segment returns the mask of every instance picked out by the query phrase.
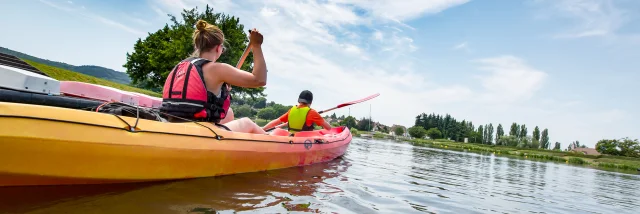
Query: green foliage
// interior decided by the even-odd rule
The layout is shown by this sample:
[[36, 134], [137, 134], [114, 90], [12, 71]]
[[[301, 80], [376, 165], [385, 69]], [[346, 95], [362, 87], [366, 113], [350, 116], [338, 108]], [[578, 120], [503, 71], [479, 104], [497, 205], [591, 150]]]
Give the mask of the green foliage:
[[431, 139], [438, 139], [442, 138], [442, 133], [436, 128], [432, 128], [426, 131], [426, 136], [427, 136]]
[[427, 131], [421, 126], [414, 126], [410, 128], [409, 127], [408, 132], [411, 137], [420, 139], [424, 138], [427, 133]]
[[[636, 174], [636, 169], [640, 168], [640, 158], [605, 155], [585, 155], [580, 153], [570, 152], [565, 152], [554, 150], [549, 150], [545, 151], [541, 150], [525, 148], [520, 149], [513, 147], [477, 144], [470, 144], [460, 143], [443, 140], [434, 140], [414, 139], [408, 141], [418, 144], [427, 144], [439, 147], [443, 149], [458, 150], [463, 149], [470, 152], [491, 152], [496, 155], [520, 156], [524, 158], [554, 161], [565, 163], [591, 165], [600, 167], [613, 168], [627, 170], [634, 170], [630, 173]], [[513, 140], [517, 140], [516, 136], [504, 136], [499, 139], [503, 141], [510, 138]], [[557, 148], [560, 149], [560, 143], [556, 142]]]
[[476, 142], [473, 143], [478, 143], [483, 144], [485, 139], [484, 126], [482, 125], [481, 124], [478, 128], [477, 132], [478, 134], [478, 138]]
[[358, 121], [357, 126], [358, 130], [371, 131], [372, 129], [373, 123], [370, 119], [364, 118], [362, 118], [362, 119]]
[[521, 148], [534, 148], [532, 143], [532, 138], [530, 136], [526, 136], [518, 139], [519, 142], [518, 147]]
[[577, 164], [583, 164], [587, 163], [586, 161], [581, 158], [575, 157], [571, 157], [566, 160], [570, 163]]
[[236, 107], [233, 108], [234, 116], [236, 118], [240, 118], [247, 117], [252, 118], [255, 116], [255, 112], [254, 111], [249, 105], [246, 104]]
[[517, 136], [515, 137], [519, 136], [519, 125], [518, 127], [517, 123], [512, 123], [512, 126], [511, 124], [509, 135], [512, 136]]
[[269, 121], [270, 123], [270, 121], [263, 119], [257, 119], [254, 121], [258, 126], [262, 126], [260, 127], [265, 126]]
[[433, 114], [426, 115], [428, 114], [424, 113], [416, 117], [415, 126], [420, 126], [427, 130], [432, 128], [436, 128], [441, 131], [443, 138], [449, 138], [456, 141], [463, 141], [464, 137], [469, 137], [469, 135], [474, 129], [472, 123], [468, 123], [464, 120], [459, 122], [448, 114], [444, 116]]
[[355, 136], [355, 135], [359, 135], [359, 130], [357, 128], [354, 127], [350, 128], [350, 130], [351, 134]]
[[394, 132], [396, 136], [400, 136], [404, 135], [404, 130], [405, 132], [404, 128], [403, 128], [399, 126], [395, 128]]
[[535, 126], [534, 130], [532, 134], [533, 136], [533, 140], [538, 141], [540, 141], [540, 131], [538, 127], [539, 126]]
[[357, 126], [355, 118], [351, 116], [347, 117], [340, 122], [340, 123], [342, 126], [346, 126], [353, 129], [353, 128], [357, 128]]
[[[549, 139], [548, 133], [548, 129], [545, 128], [542, 132], [542, 135], [540, 139], [541, 144], [541, 148], [545, 149], [549, 149], [550, 144]], [[560, 149], [559, 143], [557, 141], [556, 143], [558, 148], [556, 149]], [[555, 150], [556, 150], [555, 146], [554, 149]]]
[[509, 136], [503, 136], [499, 139], [500, 145], [509, 146], [513, 147], [518, 146], [519, 141], [518, 140], [515, 136], [511, 135], [507, 135]]
[[261, 109], [266, 107], [266, 98], [264, 97], [256, 97], [258, 98], [250, 99], [249, 100], [248, 104], [252, 106], [254, 108]]
[[[195, 24], [199, 19], [205, 20], [209, 23], [218, 26], [223, 32], [225, 36], [225, 44], [227, 51], [221, 55], [217, 62], [230, 64], [235, 66], [242, 54], [248, 43], [247, 35], [244, 30], [244, 26], [240, 24], [238, 18], [220, 13], [214, 13], [212, 8], [207, 5], [203, 13], [199, 13], [196, 8], [189, 10], [184, 9], [181, 13], [182, 19], [178, 20], [175, 16], [169, 15], [171, 21], [171, 25], [165, 24], [165, 26], [157, 31], [149, 34], [144, 40], [138, 39], [133, 47], [133, 52], [126, 54], [127, 61], [123, 66], [125, 67], [134, 84], [142, 84], [146, 87], [151, 88], [163, 87], [165, 80], [170, 72], [178, 62], [190, 56], [194, 49], [192, 42], [192, 36]], [[247, 95], [253, 96], [258, 95], [263, 96], [264, 87], [256, 88], [248, 88], [234, 87], [232, 91], [234, 96]], [[250, 70], [253, 58], [250, 54], [244, 63], [242, 69]]]
[[493, 136], [494, 128], [492, 124], [490, 123], [489, 125], [485, 125], [485, 127], [483, 139], [483, 144], [486, 144], [491, 145], [493, 140]]
[[286, 113], [294, 106], [283, 106], [285, 105], [274, 103], [273, 101], [269, 103], [268, 102], [267, 106], [272, 108], [275, 110], [276, 114], [278, 117], [285, 114]]
[[88, 65], [75, 66], [70, 64], [43, 59], [19, 52], [2, 47], [0, 47], [0, 53], [2, 53], [15, 56], [23, 60], [28, 60], [36, 63], [58, 68], [58, 69], [71, 71], [95, 77], [106, 80], [112, 82], [127, 85], [131, 83], [131, 79], [129, 77], [126, 73], [116, 71], [111, 69], [98, 66]]
[[537, 139], [533, 138], [532, 137], [530, 148], [532, 148], [536, 149], [540, 148], [540, 143]]
[[521, 138], [525, 138], [527, 136], [527, 132], [528, 132], [525, 124], [522, 124], [520, 127], [519, 137]]
[[469, 135], [469, 142], [472, 143], [481, 143], [482, 139], [482, 134], [478, 133], [480, 132], [472, 131]]
[[262, 119], [271, 120], [278, 118], [279, 115], [276, 114], [276, 110], [272, 107], [268, 107], [266, 108], [260, 109], [257, 113], [257, 117]]
[[51, 66], [24, 59], [23, 60], [27, 63], [48, 75], [52, 78], [61, 81], [75, 81], [107, 86], [119, 89], [126, 91], [135, 92], [152, 96], [157, 97], [162, 97], [162, 95], [158, 93], [146, 90], [125, 85], [117, 83], [87, 75]]
[[560, 151], [561, 149], [561, 143], [559, 142], [555, 142], [555, 146], [554, 146], [553, 150], [557, 150]]
[[332, 119], [337, 119], [337, 117], [335, 113], [334, 113], [329, 117]]
[[605, 139], [598, 141], [595, 147], [595, 148], [598, 152], [602, 154], [615, 155], [619, 155], [622, 153], [618, 150], [617, 145], [618, 147], [618, 140], [616, 139], [611, 140]]
[[378, 139], [382, 139], [386, 137], [386, 135], [381, 133], [375, 132], [373, 135], [373, 137]]
[[499, 144], [499, 140], [503, 135], [504, 137], [504, 130], [501, 124], [499, 124], [497, 128], [496, 138], [495, 141], [496, 145], [502, 145], [500, 144]]

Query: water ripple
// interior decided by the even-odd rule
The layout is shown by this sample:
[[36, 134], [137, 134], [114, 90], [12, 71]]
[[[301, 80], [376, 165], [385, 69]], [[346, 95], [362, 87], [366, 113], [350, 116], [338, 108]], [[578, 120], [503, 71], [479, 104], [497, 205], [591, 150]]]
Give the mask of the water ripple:
[[[497, 157], [492, 154], [479, 154], [462, 151], [447, 151], [397, 142], [354, 139], [346, 155], [330, 162], [280, 170], [173, 182], [122, 187], [114, 184], [113, 189], [89, 192], [73, 190], [78, 187], [56, 187], [57, 195], [36, 200], [32, 198], [34, 194], [45, 196], [52, 191], [35, 188], [0, 190], [0, 195], [9, 195], [0, 206], [0, 210], [9, 213], [232, 213], [275, 213], [298, 212], [327, 213], [631, 213], [640, 209], [640, 176], [609, 172], [554, 163]], [[98, 187], [90, 185], [79, 188], [84, 189]]]

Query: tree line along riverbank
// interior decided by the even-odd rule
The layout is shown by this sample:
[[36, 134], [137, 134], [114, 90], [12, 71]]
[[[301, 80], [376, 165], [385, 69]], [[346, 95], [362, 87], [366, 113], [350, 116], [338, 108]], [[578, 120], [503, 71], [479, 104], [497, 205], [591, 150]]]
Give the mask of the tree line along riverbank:
[[549, 161], [568, 164], [585, 166], [603, 169], [611, 169], [621, 171], [627, 173], [637, 173], [640, 169], [640, 158], [602, 154], [598, 155], [589, 155], [574, 151], [551, 150], [530, 148], [520, 148], [516, 146], [511, 146], [490, 144], [483, 144], [456, 142], [452, 140], [442, 139], [438, 139], [434, 140], [430, 139], [408, 138], [406, 137], [392, 136], [377, 132], [360, 131], [352, 127], [351, 132], [354, 137], [358, 137], [378, 139], [392, 139], [398, 141], [408, 142], [415, 145], [426, 146], [447, 150], [472, 152], [484, 154], [493, 154], [497, 156], [503, 156], [513, 158], [520, 158], [543, 161]]
[[415, 145], [424, 145], [436, 148], [459, 151], [464, 151], [480, 153], [491, 153], [498, 156], [516, 157], [535, 160], [551, 161], [569, 164], [588, 166], [598, 168], [615, 169], [630, 173], [640, 171], [640, 158], [606, 155], [586, 155], [578, 152], [568, 151], [547, 150], [537, 149], [527, 149], [505, 146], [476, 144], [456, 142], [443, 139], [438, 140], [420, 139], [398, 138], [398, 140], [409, 142]]

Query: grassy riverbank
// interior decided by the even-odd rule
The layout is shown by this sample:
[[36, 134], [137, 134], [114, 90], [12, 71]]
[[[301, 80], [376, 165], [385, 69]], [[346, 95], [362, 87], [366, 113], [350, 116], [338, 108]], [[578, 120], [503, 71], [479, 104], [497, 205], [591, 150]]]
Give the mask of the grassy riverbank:
[[103, 79], [64, 69], [35, 62], [30, 60], [22, 59], [22, 60], [53, 78], [59, 81], [73, 81], [82, 82], [100, 85], [111, 87], [126, 91], [135, 92], [152, 96], [157, 97], [162, 97], [160, 93], [155, 92], [142, 89], [114, 82]]
[[511, 156], [515, 156], [522, 157], [526, 159], [542, 160], [558, 162], [563, 162], [569, 164], [573, 164], [591, 166], [595, 167], [634, 171], [640, 169], [640, 158], [633, 158], [616, 156], [602, 155], [595, 156], [593, 155], [585, 155], [580, 153], [548, 150], [524, 149], [504, 146], [488, 145], [455, 142], [444, 140], [431, 140], [416, 139], [407, 141], [420, 145], [427, 145], [443, 149], [462, 151], [466, 151], [482, 153], [492, 153], [496, 155]]

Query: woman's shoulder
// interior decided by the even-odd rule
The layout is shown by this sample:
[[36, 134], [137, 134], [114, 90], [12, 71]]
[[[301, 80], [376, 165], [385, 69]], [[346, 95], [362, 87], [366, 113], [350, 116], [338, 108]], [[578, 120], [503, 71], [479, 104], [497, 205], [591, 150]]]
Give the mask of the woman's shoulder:
[[234, 67], [227, 63], [215, 62], [208, 62], [210, 63], [206, 63], [203, 67], [203, 69], [208, 70], [213, 70], [223, 72], [229, 69], [231, 69]]

